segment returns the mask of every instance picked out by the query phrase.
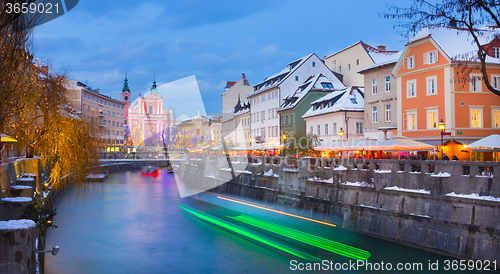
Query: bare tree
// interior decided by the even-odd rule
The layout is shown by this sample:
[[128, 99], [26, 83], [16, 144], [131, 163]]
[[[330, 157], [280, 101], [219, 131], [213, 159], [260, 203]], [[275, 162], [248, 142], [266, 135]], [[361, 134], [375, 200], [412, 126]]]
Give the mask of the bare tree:
[[403, 33], [407, 38], [421, 29], [426, 26], [430, 28], [442, 27], [448, 25], [452, 22], [470, 33], [477, 48], [477, 58], [480, 64], [480, 68], [484, 82], [489, 91], [500, 96], [500, 90], [495, 89], [491, 84], [487, 73], [486, 62], [487, 53], [485, 48], [481, 45], [479, 37], [487, 33], [481, 27], [488, 26], [500, 28], [500, 21], [499, 16], [500, 0], [442, 0], [438, 2], [422, 0], [413, 0], [411, 7], [399, 7], [395, 5], [388, 5], [390, 12], [384, 14], [384, 18], [395, 19], [401, 19], [406, 21], [395, 25], [407, 31]]

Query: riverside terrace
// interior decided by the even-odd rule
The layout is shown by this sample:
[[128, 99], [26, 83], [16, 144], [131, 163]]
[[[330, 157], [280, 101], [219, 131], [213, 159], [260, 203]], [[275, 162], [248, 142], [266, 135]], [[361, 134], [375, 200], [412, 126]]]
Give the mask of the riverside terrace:
[[214, 156], [184, 155], [186, 162], [182, 162], [177, 174], [185, 181], [196, 182], [206, 190], [216, 186], [215, 191], [243, 196], [265, 201], [302, 209], [305, 215], [315, 211], [327, 214], [328, 220], [343, 228], [427, 250], [460, 258], [494, 260], [500, 258], [500, 219], [495, 217], [500, 215], [500, 163], [486, 162], [399, 160], [363, 160], [302, 158], [295, 164], [292, 159], [257, 157], [231, 157], [233, 169], [238, 175], [233, 182], [229, 168], [222, 168], [227, 158]]

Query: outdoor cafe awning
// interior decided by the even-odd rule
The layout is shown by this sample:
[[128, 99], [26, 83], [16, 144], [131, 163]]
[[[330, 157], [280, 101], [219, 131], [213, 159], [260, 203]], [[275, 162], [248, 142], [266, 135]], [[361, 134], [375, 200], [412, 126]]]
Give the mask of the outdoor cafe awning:
[[359, 151], [363, 150], [372, 151], [376, 150], [387, 151], [422, 151], [431, 150], [435, 149], [435, 146], [430, 145], [407, 138], [403, 136], [395, 136], [388, 140], [383, 141], [379, 141], [374, 138], [366, 137], [353, 141], [349, 141], [340, 139], [322, 146], [315, 147], [315, 150], [326, 151]]
[[471, 149], [471, 151], [476, 152], [493, 152], [500, 151], [500, 135], [496, 134], [492, 134], [492, 135], [486, 137], [479, 140], [468, 145], [467, 144], [467, 148]]
[[17, 140], [10, 136], [2, 133], [0, 133], [0, 143], [11, 142], [17, 142]]

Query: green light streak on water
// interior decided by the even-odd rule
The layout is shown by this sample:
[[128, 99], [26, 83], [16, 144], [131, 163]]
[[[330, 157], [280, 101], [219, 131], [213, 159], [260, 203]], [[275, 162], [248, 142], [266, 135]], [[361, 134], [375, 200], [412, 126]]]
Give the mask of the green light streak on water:
[[318, 258], [298, 250], [294, 249], [282, 244], [266, 239], [255, 234], [251, 233], [233, 225], [216, 218], [203, 213], [188, 207], [179, 204], [179, 207], [184, 210], [197, 217], [206, 221], [222, 227], [226, 229], [242, 235], [259, 242], [268, 245], [285, 252], [296, 256], [306, 260], [313, 261], [322, 261]]
[[287, 227], [246, 215], [241, 215], [237, 217], [229, 217], [231, 218], [250, 225], [261, 228], [292, 239], [315, 246], [340, 255], [358, 260], [367, 260], [371, 255], [369, 252], [347, 245], [330, 240], [317, 236]]

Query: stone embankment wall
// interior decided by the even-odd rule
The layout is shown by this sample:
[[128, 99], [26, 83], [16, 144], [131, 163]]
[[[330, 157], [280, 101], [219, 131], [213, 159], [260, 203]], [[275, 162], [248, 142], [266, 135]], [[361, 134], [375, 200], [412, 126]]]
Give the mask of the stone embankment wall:
[[328, 214], [336, 224], [350, 230], [436, 252], [459, 258], [497, 260], [500, 255], [500, 197], [500, 178], [500, 163], [482, 162], [387, 160], [345, 160], [302, 158], [298, 163], [291, 163], [290, 159], [278, 158], [262, 158], [232, 157], [233, 167], [237, 176], [233, 182], [225, 157], [201, 156], [186, 156], [186, 161], [182, 164], [178, 174], [186, 181], [196, 181], [205, 187], [221, 185], [216, 191], [244, 196], [302, 209], [306, 212], [316, 211]]

